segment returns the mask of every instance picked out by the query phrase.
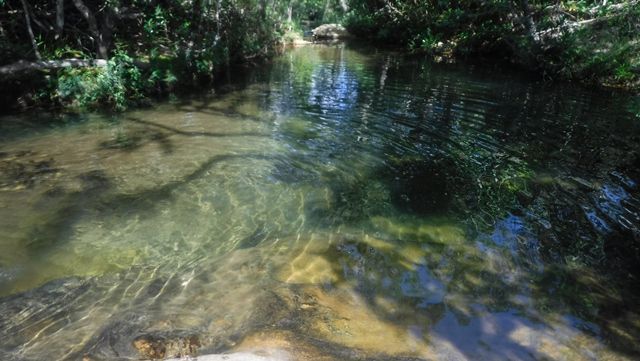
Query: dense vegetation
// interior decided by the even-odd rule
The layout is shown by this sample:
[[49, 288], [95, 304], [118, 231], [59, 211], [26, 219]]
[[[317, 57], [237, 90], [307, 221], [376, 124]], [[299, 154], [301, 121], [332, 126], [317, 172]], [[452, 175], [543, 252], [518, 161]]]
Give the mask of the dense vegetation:
[[441, 59], [449, 59], [480, 56], [500, 61], [508, 61], [538, 72], [546, 78], [568, 78], [636, 89], [640, 83], [640, 3], [636, 0], [613, 1], [601, 0], [470, 0], [466, 1], [348, 0], [0, 0], [0, 100], [15, 107], [46, 103], [69, 106], [123, 108], [157, 94], [162, 94], [211, 82], [222, 69], [233, 63], [252, 61], [270, 56], [281, 44], [300, 36], [301, 22], [308, 27], [325, 22], [342, 22], [356, 35], [389, 44], [400, 44], [414, 51], [427, 52]]
[[506, 59], [525, 68], [540, 72], [546, 77], [575, 79], [632, 88], [638, 86], [640, 78], [640, 3], [636, 0], [483, 0], [449, 1], [434, 0], [422, 1], [394, 0], [351, 0], [352, 9], [345, 20], [350, 30], [357, 35], [368, 36], [378, 41], [400, 43], [414, 50], [426, 51], [443, 58], [477, 56]]
[[[220, 69], [231, 63], [253, 61], [270, 55], [282, 41], [291, 37], [299, 19], [318, 21], [323, 18], [333, 21], [341, 12], [339, 2], [304, 0], [56, 0], [41, 1], [20, 0], [0, 0], [0, 59], [3, 99], [16, 95], [15, 89], [23, 89], [19, 97], [14, 97], [11, 101], [26, 104], [48, 101], [68, 105], [121, 108], [152, 93], [160, 93], [210, 81]], [[33, 69], [46, 74], [33, 74]]]

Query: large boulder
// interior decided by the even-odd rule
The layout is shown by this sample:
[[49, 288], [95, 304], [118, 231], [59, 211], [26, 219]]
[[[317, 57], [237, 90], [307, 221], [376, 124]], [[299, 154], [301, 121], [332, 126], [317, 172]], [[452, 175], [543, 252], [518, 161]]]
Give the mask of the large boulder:
[[337, 39], [350, 37], [350, 33], [340, 24], [323, 24], [312, 30], [313, 35], [314, 39]]

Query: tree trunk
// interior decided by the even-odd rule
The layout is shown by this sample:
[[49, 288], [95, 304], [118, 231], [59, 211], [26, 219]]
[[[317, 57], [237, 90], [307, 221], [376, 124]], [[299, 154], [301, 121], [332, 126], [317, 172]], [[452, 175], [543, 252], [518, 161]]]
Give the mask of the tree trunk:
[[340, 4], [342, 9], [344, 13], [347, 13], [349, 10], [348, 0], [340, 0]]
[[324, 22], [326, 18], [326, 16], [330, 9], [330, 6], [331, 0], [326, 0], [325, 3], [325, 5], [322, 17], [322, 21]]
[[192, 18], [192, 22], [194, 25], [195, 30], [194, 35], [196, 35], [196, 38], [200, 36], [202, 20], [202, 0], [194, 0], [193, 3]]
[[216, 34], [215, 38], [214, 47], [219, 42], [220, 38], [221, 28], [220, 19], [220, 15], [222, 4], [222, 0], [217, 0], [216, 3], [215, 17], [216, 27]]
[[31, 19], [30, 19], [28, 6], [26, 2], [26, 0], [21, 0], [21, 1], [23, 8], [26, 24], [29, 37], [37, 60], [41, 60], [41, 56], [39, 52], [37, 47], [37, 43], [35, 38], [31, 24]]
[[112, 7], [106, 6], [104, 10], [104, 14], [102, 20], [102, 25], [100, 28], [99, 44], [102, 48], [102, 54], [101, 58], [108, 59], [110, 48], [111, 50], [112, 35], [113, 29], [115, 25], [114, 23], [116, 16], [116, 14]]
[[64, 0], [57, 0], [56, 13], [56, 33], [55, 38], [58, 39], [62, 34], [63, 29], [64, 25]]
[[268, 3], [267, 5], [267, 0], [260, 0], [260, 15], [263, 21], [265, 21], [267, 16], [267, 9]]
[[537, 28], [533, 18], [528, 0], [520, 0], [521, 9], [523, 13], [523, 22], [529, 37], [533, 41], [534, 45], [538, 45], [540, 42], [540, 37], [537, 31]]
[[97, 47], [97, 54], [98, 58], [108, 59], [108, 53], [109, 51], [108, 44], [106, 44], [102, 35], [100, 31], [95, 17], [92, 11], [86, 6], [82, 0], [72, 0], [75, 6], [85, 19], [88, 22], [89, 28], [96, 43]]

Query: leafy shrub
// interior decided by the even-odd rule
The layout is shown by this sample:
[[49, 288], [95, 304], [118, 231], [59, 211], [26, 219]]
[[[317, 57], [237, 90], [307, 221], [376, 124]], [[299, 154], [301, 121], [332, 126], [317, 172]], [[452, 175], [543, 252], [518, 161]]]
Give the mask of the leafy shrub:
[[79, 107], [86, 108], [111, 107], [117, 110], [125, 110], [130, 103], [143, 98], [144, 83], [141, 78], [141, 72], [130, 57], [123, 53], [118, 53], [110, 59], [105, 67], [72, 69], [61, 71], [57, 79], [57, 97], [64, 103]]

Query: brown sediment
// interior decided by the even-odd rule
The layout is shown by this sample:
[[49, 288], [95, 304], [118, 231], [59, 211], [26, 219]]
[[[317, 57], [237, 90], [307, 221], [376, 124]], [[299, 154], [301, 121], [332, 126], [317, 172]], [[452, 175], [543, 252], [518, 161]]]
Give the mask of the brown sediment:
[[[402, 327], [403, 322], [397, 323], [382, 319], [374, 311], [371, 307], [381, 307], [393, 311], [397, 309], [390, 300], [374, 300], [376, 305], [372, 305], [349, 287], [343, 287], [326, 292], [317, 287], [308, 287], [304, 289], [306, 294], [314, 298], [317, 303], [314, 310], [315, 315], [310, 320], [310, 332], [317, 336], [330, 342], [354, 349], [360, 350], [363, 354], [374, 355], [382, 354], [392, 356], [423, 357], [431, 357], [432, 355], [424, 339], [414, 335], [406, 328]], [[416, 315], [413, 320], [417, 323], [426, 322]], [[395, 314], [400, 319], [410, 315]]]
[[[293, 260], [285, 264], [278, 272], [278, 278], [284, 282], [301, 286], [296, 297], [300, 318], [300, 328], [310, 337], [354, 350], [363, 355], [379, 355], [417, 357], [428, 357], [432, 356], [425, 339], [411, 333], [405, 325], [418, 324], [424, 325], [428, 322], [427, 318], [401, 312], [402, 307], [398, 306], [394, 300], [381, 296], [369, 301], [354, 290], [354, 286], [342, 279], [338, 265], [328, 261], [327, 256], [336, 246], [336, 240], [327, 237], [325, 241], [311, 240], [299, 252], [292, 252]], [[393, 245], [387, 241], [365, 236], [363, 242], [371, 247], [390, 253], [393, 249]], [[399, 253], [406, 258], [408, 263], [415, 258], [417, 253], [412, 249], [400, 248]], [[388, 317], [394, 320], [385, 319], [377, 314], [376, 310]]]
[[280, 349], [285, 351], [293, 356], [295, 361], [340, 361], [332, 356], [326, 350], [322, 350], [315, 346], [309, 343], [301, 341], [300, 337], [296, 337], [292, 331], [277, 330], [275, 331], [263, 331], [257, 332], [246, 337], [238, 344], [234, 351], [241, 351], [258, 352], [263, 349]]
[[153, 340], [146, 338], [140, 338], [133, 341], [133, 345], [138, 351], [142, 357], [146, 358], [157, 359], [163, 359], [166, 355], [166, 347], [163, 340]]

